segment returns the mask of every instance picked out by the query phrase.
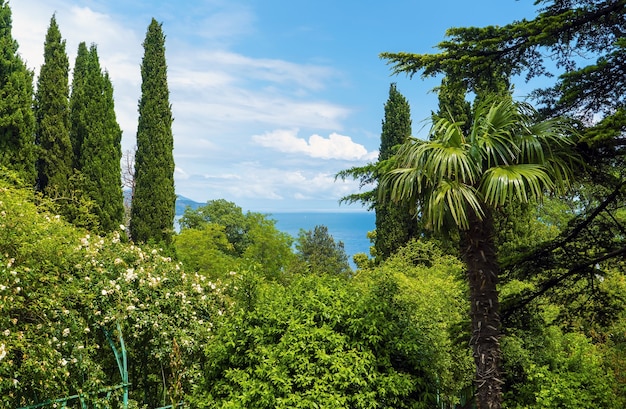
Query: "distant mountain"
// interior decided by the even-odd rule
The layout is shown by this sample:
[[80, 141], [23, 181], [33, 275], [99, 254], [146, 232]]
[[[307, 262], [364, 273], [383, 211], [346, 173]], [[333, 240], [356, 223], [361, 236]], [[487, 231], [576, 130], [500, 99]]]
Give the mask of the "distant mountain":
[[179, 195], [177, 195], [176, 206], [176, 210], [175, 212], [176, 216], [181, 216], [184, 212], [187, 207], [189, 207], [193, 209], [196, 209], [201, 206], [205, 205], [205, 203], [203, 203], [197, 202], [183, 196]]
[[[196, 209], [201, 206], [205, 205], [205, 203], [201, 203], [180, 195], [177, 195], [177, 199], [175, 205], [175, 216], [182, 216], [186, 208], [189, 207], [193, 209]], [[123, 191], [125, 203], [130, 203], [131, 199], [131, 191], [127, 189]]]

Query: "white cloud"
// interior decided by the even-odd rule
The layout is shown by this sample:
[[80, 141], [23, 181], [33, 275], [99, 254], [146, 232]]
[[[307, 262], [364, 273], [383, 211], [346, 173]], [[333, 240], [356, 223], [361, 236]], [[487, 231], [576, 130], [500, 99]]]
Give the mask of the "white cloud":
[[351, 137], [338, 134], [339, 133], [331, 133], [327, 139], [317, 134], [312, 135], [306, 140], [297, 136], [298, 130], [286, 130], [282, 129], [266, 133], [262, 135], [256, 135], [252, 137], [253, 141], [259, 145], [279, 151], [279, 152], [304, 154], [313, 158], [328, 159], [334, 159], [354, 161], [371, 160], [377, 156], [377, 152], [368, 152], [366, 148], [362, 145], [354, 142]]
[[[177, 192], [199, 201], [221, 197], [253, 204], [264, 200], [284, 203], [311, 200], [334, 203], [345, 194], [355, 192], [358, 185], [334, 180], [334, 175], [344, 164], [312, 159], [329, 159], [349, 161], [364, 161], [375, 159], [377, 152], [371, 152], [348, 136], [341, 135], [345, 120], [355, 113], [353, 108], [330, 100], [323, 92], [336, 90], [345, 79], [341, 73], [329, 65], [293, 62], [286, 59], [254, 57], [229, 49], [232, 43], [255, 32], [255, 18], [250, 9], [227, 0], [212, 0], [207, 2], [190, 2], [192, 10], [202, 9], [202, 13], [179, 12], [173, 4], [156, 6], [156, 19], [163, 22], [166, 44], [169, 89], [174, 119], [173, 124], [176, 166], [175, 175]], [[141, 83], [140, 66], [143, 55], [142, 43], [149, 20], [145, 15], [153, 11], [124, 3], [80, 0], [19, 0], [10, 3], [14, 14], [14, 36], [19, 42], [20, 52], [31, 68], [38, 70], [43, 62], [43, 44], [51, 16], [55, 13], [62, 36], [66, 40], [70, 66], [74, 63], [79, 41], [97, 44], [101, 66], [109, 72], [114, 86], [116, 114], [124, 133], [122, 150], [134, 148]], [[299, 138], [296, 131], [277, 131], [261, 134], [268, 129], [308, 129], [311, 137]], [[288, 161], [279, 162], [285, 152], [293, 153]], [[272, 149], [259, 153], [259, 145]], [[124, 9], [133, 6], [136, 14]], [[167, 14], [159, 14], [165, 7]]]

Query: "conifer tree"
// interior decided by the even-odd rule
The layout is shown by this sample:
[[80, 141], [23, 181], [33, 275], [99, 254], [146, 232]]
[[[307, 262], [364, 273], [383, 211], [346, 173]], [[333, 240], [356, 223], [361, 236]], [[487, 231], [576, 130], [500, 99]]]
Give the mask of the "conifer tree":
[[[390, 200], [378, 200], [374, 207], [376, 212], [376, 232], [375, 247], [377, 257], [384, 259], [388, 257], [417, 234], [417, 223], [410, 210], [411, 205], [404, 203], [395, 203]], [[395, 84], [390, 85], [389, 96], [384, 109], [385, 115], [382, 125], [381, 142], [379, 154], [379, 164], [389, 159], [394, 155], [396, 147], [406, 141], [412, 134], [409, 102], [397, 89]], [[380, 178], [376, 174], [376, 179]]]
[[35, 121], [34, 114], [32, 109], [34, 92], [33, 87], [33, 73], [28, 69], [18, 53], [18, 45], [12, 36], [12, 15], [7, 0], [1, 0], [0, 7], [0, 165], [16, 171], [26, 183], [34, 185], [35, 181], [35, 147], [34, 143]]
[[97, 217], [101, 230], [106, 232], [116, 229], [124, 220], [123, 198], [121, 183], [121, 130], [116, 120], [114, 109], [113, 89], [108, 73], [102, 73], [96, 46], [92, 45], [85, 55], [86, 46], [82, 43], [79, 47], [73, 83], [71, 106], [72, 110], [72, 139], [76, 153], [75, 163], [81, 175], [82, 189], [95, 206], [93, 210]]
[[72, 85], [70, 103], [70, 136], [73, 153], [73, 167], [78, 170], [80, 166], [81, 149], [83, 141], [87, 132], [87, 100], [85, 92], [85, 88], [89, 59], [89, 50], [85, 42], [81, 42], [78, 47], [77, 55], [75, 61], [73, 73]]
[[[419, 229], [417, 223], [406, 204], [393, 203], [388, 200], [382, 200], [377, 194], [377, 188], [368, 191], [352, 194], [342, 198], [343, 202], [353, 203], [358, 202], [369, 205], [376, 213], [376, 233], [374, 239], [375, 256], [379, 260], [385, 259], [418, 234]], [[359, 167], [355, 167], [339, 172], [336, 177], [344, 179], [350, 177], [360, 180], [361, 187], [377, 183], [386, 161], [394, 155], [395, 147], [405, 142], [411, 134], [410, 106], [407, 100], [397, 89], [396, 84], [392, 83], [389, 90], [389, 96], [384, 108], [384, 117], [382, 124], [381, 141], [378, 162]]]
[[139, 117], [137, 135], [137, 149], [135, 159], [135, 190], [132, 202], [130, 226], [131, 238], [137, 242], [151, 241], [169, 243], [171, 239], [175, 212], [174, 167], [173, 153], [172, 116], [167, 79], [167, 68], [165, 56], [165, 37], [160, 24], [153, 18], [147, 31], [144, 43], [144, 55], [141, 67], [142, 79], [142, 94], [139, 103]]
[[53, 15], [46, 37], [44, 48], [44, 63], [41, 68], [35, 99], [36, 137], [36, 142], [39, 147], [37, 165], [37, 186], [40, 191], [59, 195], [66, 196], [70, 189], [68, 185], [72, 174], [73, 154], [70, 138], [69, 105], [69, 63], [66, 51], [66, 42], [62, 38], [55, 17]]

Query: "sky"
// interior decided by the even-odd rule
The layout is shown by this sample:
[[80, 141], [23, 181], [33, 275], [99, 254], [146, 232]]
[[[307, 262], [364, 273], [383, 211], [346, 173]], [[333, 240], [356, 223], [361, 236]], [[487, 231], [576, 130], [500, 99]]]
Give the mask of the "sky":
[[[141, 80], [142, 44], [152, 17], [161, 23], [166, 39], [169, 90], [174, 120], [173, 125], [176, 193], [199, 202], [224, 198], [247, 210], [261, 212], [362, 211], [361, 205], [339, 204], [340, 197], [359, 191], [357, 181], [334, 181], [338, 171], [377, 160], [384, 106], [392, 82], [407, 99], [411, 108], [413, 135], [424, 133], [430, 112], [438, 106], [432, 90], [440, 80], [391, 74], [390, 66], [378, 57], [381, 52], [435, 53], [448, 27], [500, 25], [536, 15], [532, 0], [456, 0], [434, 1], [398, 0], [132, 0], [8, 0], [13, 14], [13, 34], [26, 65], [37, 73], [43, 62], [43, 45], [51, 17], [55, 14], [73, 68], [79, 42], [97, 45], [101, 66], [108, 71], [113, 84], [117, 119], [123, 131], [122, 150], [130, 153], [135, 147]], [[522, 94], [532, 89], [523, 83], [515, 89]]]

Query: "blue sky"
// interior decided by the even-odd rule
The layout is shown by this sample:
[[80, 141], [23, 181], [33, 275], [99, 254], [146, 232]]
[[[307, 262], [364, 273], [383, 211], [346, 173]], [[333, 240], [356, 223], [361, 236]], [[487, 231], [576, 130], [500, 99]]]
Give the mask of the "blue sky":
[[[11, 0], [14, 36], [29, 67], [37, 72], [43, 61], [43, 44], [51, 16], [55, 13], [72, 65], [80, 41], [97, 44], [102, 67], [108, 70], [114, 84], [117, 119], [123, 130], [122, 150], [129, 151], [134, 147], [137, 122], [137, 104], [140, 96], [142, 44], [151, 17], [163, 23], [166, 40], [170, 94], [173, 117], [176, 192], [199, 202], [221, 198], [233, 201], [246, 210], [270, 212], [293, 211], [354, 211], [362, 208], [337, 204], [340, 197], [358, 190], [356, 182], [334, 182], [334, 174], [343, 169], [364, 164], [377, 158], [382, 119], [391, 81], [410, 102], [414, 135], [419, 135], [423, 122], [436, 107], [436, 99], [430, 91], [438, 81], [394, 76], [378, 53], [403, 51], [419, 53], [435, 52], [448, 27], [499, 25], [536, 14], [532, 0], [476, 0], [472, 1], [360, 0], [180, 0]], [[531, 86], [520, 83], [516, 91], [523, 95]]]

